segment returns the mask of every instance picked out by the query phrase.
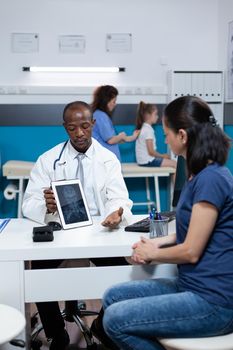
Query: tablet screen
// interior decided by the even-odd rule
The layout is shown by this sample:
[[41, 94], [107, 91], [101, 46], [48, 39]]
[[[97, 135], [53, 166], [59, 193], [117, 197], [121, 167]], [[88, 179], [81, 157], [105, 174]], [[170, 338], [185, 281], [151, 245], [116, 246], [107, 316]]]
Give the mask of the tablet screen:
[[66, 229], [84, 226], [92, 224], [92, 222], [89, 210], [80, 180], [76, 179], [77, 180], [65, 180], [52, 182], [52, 187], [55, 197], [59, 214], [63, 228]]

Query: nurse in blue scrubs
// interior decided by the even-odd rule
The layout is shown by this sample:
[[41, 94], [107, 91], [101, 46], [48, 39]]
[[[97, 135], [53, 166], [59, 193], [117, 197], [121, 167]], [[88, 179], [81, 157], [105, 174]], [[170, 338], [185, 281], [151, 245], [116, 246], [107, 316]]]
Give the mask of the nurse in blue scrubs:
[[93, 130], [93, 136], [101, 145], [105, 147], [111, 151], [116, 155], [119, 160], [121, 160], [119, 147], [119, 143], [130, 142], [135, 141], [140, 131], [135, 130], [133, 134], [128, 137], [125, 132], [121, 132], [117, 135], [114, 128], [111, 117], [116, 104], [117, 97], [118, 91], [115, 87], [108, 85], [104, 85], [99, 87], [95, 90], [92, 104], [93, 116], [95, 120], [95, 124]]

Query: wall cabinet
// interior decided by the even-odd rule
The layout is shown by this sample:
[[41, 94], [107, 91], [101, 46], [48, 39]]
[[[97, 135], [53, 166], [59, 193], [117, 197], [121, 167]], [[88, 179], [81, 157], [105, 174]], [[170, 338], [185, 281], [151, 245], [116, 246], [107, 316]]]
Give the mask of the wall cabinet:
[[223, 106], [224, 92], [223, 88], [224, 84], [223, 80], [224, 78], [222, 71], [169, 71], [169, 84], [168, 82], [169, 89], [168, 102], [178, 97], [183, 96], [190, 95], [199, 97], [205, 100], [209, 105], [212, 110], [214, 115], [217, 120], [219, 124], [222, 128], [224, 124], [223, 117]]

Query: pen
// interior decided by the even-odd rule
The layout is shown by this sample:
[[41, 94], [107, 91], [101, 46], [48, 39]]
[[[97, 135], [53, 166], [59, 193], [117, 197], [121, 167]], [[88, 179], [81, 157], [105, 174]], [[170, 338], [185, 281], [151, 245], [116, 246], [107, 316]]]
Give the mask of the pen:
[[156, 219], [156, 209], [154, 208], [152, 208], [152, 219]]
[[[155, 220], [157, 220], [158, 221], [156, 225], [156, 236], [158, 237], [163, 236], [163, 225], [162, 218], [161, 214], [157, 211], [155, 211]], [[160, 221], [162, 222], [159, 222]]]
[[162, 220], [162, 217], [160, 213], [156, 213], [158, 214], [158, 220]]

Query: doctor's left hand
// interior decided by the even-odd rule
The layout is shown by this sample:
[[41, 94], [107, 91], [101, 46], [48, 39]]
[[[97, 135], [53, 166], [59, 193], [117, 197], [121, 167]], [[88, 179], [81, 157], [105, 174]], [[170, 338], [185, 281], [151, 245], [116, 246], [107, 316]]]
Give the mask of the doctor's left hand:
[[106, 217], [104, 221], [101, 224], [106, 227], [108, 227], [112, 229], [117, 228], [120, 222], [122, 221], [123, 209], [121, 206], [117, 211], [115, 211]]
[[44, 190], [44, 196], [46, 204], [48, 214], [49, 213], [53, 213], [57, 211], [57, 207], [56, 202], [54, 195], [54, 194], [51, 188], [47, 188], [45, 189]]

